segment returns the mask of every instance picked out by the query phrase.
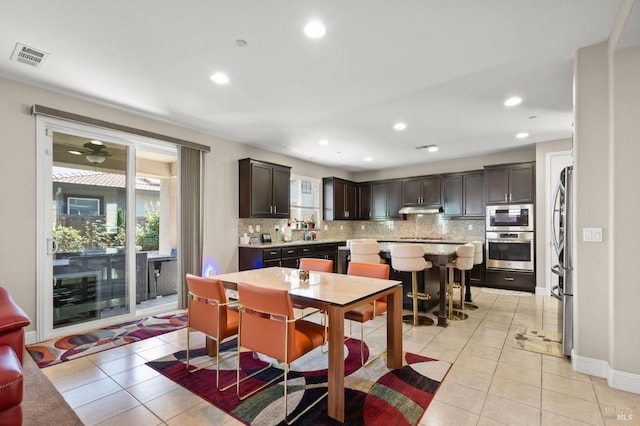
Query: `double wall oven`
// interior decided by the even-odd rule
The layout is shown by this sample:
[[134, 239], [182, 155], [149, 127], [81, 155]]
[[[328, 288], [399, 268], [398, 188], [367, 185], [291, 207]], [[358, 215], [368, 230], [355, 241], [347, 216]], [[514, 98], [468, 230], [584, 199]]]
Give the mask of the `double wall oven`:
[[519, 205], [493, 205], [487, 206], [486, 217], [486, 240], [485, 247], [486, 268], [488, 269], [530, 272], [534, 272], [534, 254], [535, 250], [534, 235], [534, 204], [521, 204]]

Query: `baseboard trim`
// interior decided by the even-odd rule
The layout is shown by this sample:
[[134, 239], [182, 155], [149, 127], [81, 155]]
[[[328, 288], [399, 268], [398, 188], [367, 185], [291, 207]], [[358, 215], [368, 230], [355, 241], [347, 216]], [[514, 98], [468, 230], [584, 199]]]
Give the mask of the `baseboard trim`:
[[607, 379], [607, 383], [612, 388], [635, 393], [640, 395], [640, 374], [631, 373], [614, 369], [610, 367], [607, 361], [595, 359], [578, 355], [572, 350], [571, 360], [573, 369], [577, 372]]
[[535, 293], [536, 295], [549, 296], [550, 294], [546, 287], [536, 287], [535, 289]]
[[25, 332], [25, 344], [28, 345], [34, 344], [37, 343], [37, 332], [35, 331], [27, 331], [29, 332]]

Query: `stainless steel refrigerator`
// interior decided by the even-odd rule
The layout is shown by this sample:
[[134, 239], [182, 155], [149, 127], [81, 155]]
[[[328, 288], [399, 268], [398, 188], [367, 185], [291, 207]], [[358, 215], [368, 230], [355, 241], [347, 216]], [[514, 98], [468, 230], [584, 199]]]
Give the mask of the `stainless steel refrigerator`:
[[573, 210], [572, 201], [572, 184], [573, 166], [567, 166], [561, 172], [554, 196], [552, 218], [552, 233], [557, 262], [551, 269], [554, 274], [558, 275], [558, 285], [552, 287], [552, 295], [562, 302], [561, 316], [563, 339], [563, 353], [570, 357], [573, 346], [573, 255], [572, 232], [573, 228], [572, 219]]

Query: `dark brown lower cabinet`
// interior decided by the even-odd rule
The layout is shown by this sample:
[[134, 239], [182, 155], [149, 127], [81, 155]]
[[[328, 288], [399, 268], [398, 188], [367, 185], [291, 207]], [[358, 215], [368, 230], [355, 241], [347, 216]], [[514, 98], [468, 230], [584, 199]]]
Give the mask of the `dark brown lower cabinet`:
[[280, 267], [299, 268], [299, 259], [303, 257], [330, 259], [334, 261], [334, 272], [337, 272], [337, 262], [338, 246], [345, 243], [318, 243], [320, 244], [290, 245], [292, 246], [267, 248], [261, 247], [239, 247], [239, 271], [252, 269], [256, 269], [276, 266]]
[[499, 288], [504, 289], [532, 292], [535, 292], [535, 274], [532, 272], [522, 272], [495, 270], [487, 269], [485, 272], [485, 287]]

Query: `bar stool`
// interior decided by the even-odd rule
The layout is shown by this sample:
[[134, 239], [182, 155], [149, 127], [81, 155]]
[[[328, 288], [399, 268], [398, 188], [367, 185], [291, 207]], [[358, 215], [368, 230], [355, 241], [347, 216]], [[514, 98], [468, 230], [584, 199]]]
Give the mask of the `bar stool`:
[[453, 289], [455, 284], [454, 279], [454, 269], [457, 269], [461, 271], [460, 289], [460, 306], [462, 310], [465, 310], [464, 300], [465, 286], [465, 272], [472, 269], [474, 265], [474, 257], [475, 245], [468, 243], [463, 245], [459, 245], [456, 249], [456, 259], [448, 263], [447, 266], [449, 269], [449, 280], [448, 284], [449, 294], [449, 320], [464, 320], [468, 318], [468, 316], [465, 312], [454, 311], [453, 306]]
[[380, 252], [380, 247], [377, 241], [352, 241], [350, 245], [350, 261], [358, 263], [381, 263]]
[[[469, 243], [474, 245], [475, 249], [474, 254], [474, 267], [483, 263], [483, 257], [484, 245], [482, 241], [473, 241]], [[470, 284], [469, 279], [467, 276], [466, 285], [466, 289], [464, 301], [464, 305], [467, 310], [474, 310], [478, 309], [478, 306], [472, 303], [471, 287]]]
[[431, 296], [425, 293], [418, 293], [417, 288], [417, 272], [432, 268], [432, 263], [424, 259], [425, 252], [424, 249], [420, 244], [392, 244], [390, 247], [392, 268], [399, 271], [412, 273], [412, 291], [407, 293], [407, 297], [412, 298], [413, 304], [413, 315], [407, 315], [403, 316], [403, 322], [416, 326], [433, 325], [434, 321], [430, 318], [418, 314], [418, 300], [430, 300]]

